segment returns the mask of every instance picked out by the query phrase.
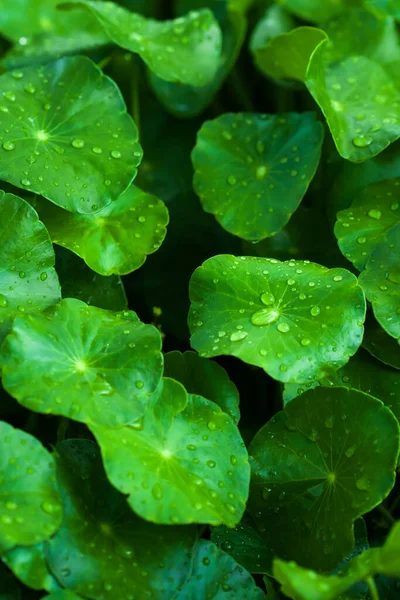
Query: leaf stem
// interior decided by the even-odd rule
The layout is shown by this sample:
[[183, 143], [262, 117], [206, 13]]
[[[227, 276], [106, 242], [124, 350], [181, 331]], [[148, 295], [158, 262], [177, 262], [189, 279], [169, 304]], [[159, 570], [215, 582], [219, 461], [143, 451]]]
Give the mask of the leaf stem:
[[387, 508], [382, 504], [380, 504], [377, 508], [385, 518], [391, 525], [395, 523], [396, 521], [391, 514]]
[[132, 64], [131, 93], [131, 113], [134, 121], [138, 130], [140, 140], [140, 96], [139, 92], [140, 82], [140, 66], [136, 57], [133, 57]]
[[371, 600], [380, 600], [379, 595], [379, 593], [375, 582], [373, 578], [374, 577], [369, 577], [365, 580], [368, 585], [369, 591], [371, 598]]
[[256, 112], [253, 103], [251, 96], [248, 91], [248, 87], [242, 77], [239, 68], [237, 64], [231, 72], [228, 79], [230, 85], [233, 89], [236, 96], [236, 100], [240, 106], [240, 108], [246, 112]]
[[66, 438], [66, 434], [69, 424], [69, 419], [65, 417], [61, 417], [59, 423], [57, 431], [57, 443], [62, 441]]

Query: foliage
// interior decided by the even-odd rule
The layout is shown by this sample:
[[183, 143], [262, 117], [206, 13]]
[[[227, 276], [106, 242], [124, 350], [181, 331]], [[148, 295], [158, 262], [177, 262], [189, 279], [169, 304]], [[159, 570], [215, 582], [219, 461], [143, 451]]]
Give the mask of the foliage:
[[400, 3], [393, 0], [0, 0], [0, 600], [365, 600], [398, 600], [400, 585], [400, 188]]

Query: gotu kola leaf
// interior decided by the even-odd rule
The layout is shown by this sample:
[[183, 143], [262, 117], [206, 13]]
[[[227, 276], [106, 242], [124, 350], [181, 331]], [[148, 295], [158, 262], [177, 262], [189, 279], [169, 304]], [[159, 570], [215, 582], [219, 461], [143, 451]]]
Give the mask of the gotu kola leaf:
[[248, 507], [258, 527], [275, 554], [282, 558], [295, 560], [304, 566], [327, 571], [333, 569], [350, 551], [354, 545], [353, 523], [360, 516], [380, 504], [392, 489], [399, 452], [399, 424], [393, 413], [378, 400], [361, 392], [338, 387], [329, 389], [318, 387], [305, 393], [287, 404], [284, 411], [278, 413], [256, 435], [249, 448], [252, 471], [251, 491]]
[[386, 235], [396, 224], [400, 223], [400, 205], [396, 200], [400, 183], [400, 179], [396, 178], [372, 184], [360, 191], [356, 195], [349, 209], [342, 210], [338, 213], [334, 231], [337, 238], [339, 247], [344, 256], [353, 263], [356, 268], [360, 271], [364, 269], [375, 247], [384, 241]]
[[0, 262], [1, 266], [0, 277], [0, 342], [9, 330], [13, 318], [29, 312], [38, 312], [58, 302], [61, 296], [58, 278], [54, 268], [55, 256], [49, 235], [44, 225], [40, 222], [36, 211], [26, 202], [17, 196], [0, 191]]
[[222, 37], [220, 28], [209, 9], [193, 11], [185, 16], [174, 20], [160, 21], [146, 18], [136, 13], [132, 13], [112, 2], [85, 0], [71, 0], [63, 7], [84, 7], [91, 11], [112, 41], [123, 48], [138, 54], [155, 74], [165, 80], [200, 86], [207, 84], [214, 76], [218, 67], [221, 51]]
[[223, 411], [230, 415], [236, 424], [239, 420], [240, 416], [239, 407], [239, 393], [235, 385], [230, 379], [225, 369], [215, 362], [199, 356], [197, 353], [188, 351], [183, 353], [175, 350], [164, 355], [164, 376], [177, 380], [184, 386], [188, 393], [201, 396], [218, 404]]
[[44, 541], [30, 546], [17, 546], [1, 557], [3, 561], [19, 580], [29, 587], [38, 590], [45, 590], [48, 592], [59, 589], [60, 587], [53, 575], [50, 573], [45, 554], [46, 549]]
[[117, 198], [130, 184], [136, 175], [142, 155], [137, 129], [131, 117], [127, 114], [125, 105], [117, 86], [91, 61], [83, 56], [63, 59], [37, 67], [30, 67], [0, 75], [0, 101], [0, 178], [28, 191], [42, 195], [58, 205], [75, 212], [88, 213], [95, 212]]
[[36, 438], [4, 422], [0, 422], [0, 437], [2, 442], [0, 452], [0, 480], [2, 485], [1, 489], [0, 510], [0, 553], [3, 553], [18, 545], [31, 545], [49, 538], [59, 527], [62, 517], [61, 501], [56, 487], [54, 465], [52, 457]]
[[354, 275], [342, 268], [331, 269], [306, 261], [294, 261], [280, 262], [275, 259], [221, 255], [207, 260], [193, 275], [190, 284], [190, 298], [192, 303], [189, 315], [189, 323], [192, 334], [191, 344], [201, 355], [209, 357], [226, 354], [236, 356], [246, 362], [263, 368], [266, 372], [279, 381], [305, 383], [319, 379], [344, 365], [356, 351], [361, 343], [365, 313], [365, 301], [363, 293]]
[[395, 339], [387, 334], [385, 331], [371, 315], [366, 322], [365, 333], [363, 339], [363, 347], [373, 356], [383, 363], [396, 369], [400, 369], [400, 348]]
[[195, 526], [179, 527], [172, 526], [164, 527], [154, 525], [136, 517], [127, 504], [125, 497], [114, 489], [107, 481], [96, 444], [88, 440], [67, 440], [58, 444], [56, 457], [57, 477], [64, 508], [64, 519], [58, 532], [47, 544], [47, 559], [51, 570], [61, 585], [92, 600], [115, 600], [119, 598], [149, 598], [156, 600], [173, 600], [189, 576], [191, 568], [191, 551], [197, 536]]
[[295, 15], [303, 19], [314, 22], [321, 23], [328, 20], [345, 9], [345, 0], [324, 0], [324, 2], [320, 2], [320, 0], [281, 0], [280, 4], [287, 10], [291, 12]]
[[53, 242], [69, 249], [85, 260], [86, 264], [97, 273], [107, 276], [113, 274], [127, 274], [139, 268], [146, 261], [146, 256], [155, 252], [160, 246], [166, 234], [166, 227], [169, 218], [168, 211], [163, 202], [154, 196], [146, 193], [135, 186], [130, 186], [119, 198], [99, 211], [89, 215], [67, 212], [43, 199], [37, 198], [34, 205], [47, 227]]
[[142, 416], [145, 412], [149, 395], [157, 388], [162, 372], [161, 337], [156, 328], [150, 325], [143, 325], [133, 311], [115, 313], [90, 306], [76, 299], [65, 299], [58, 305], [49, 309], [41, 315], [30, 315], [15, 320], [13, 326], [4, 343], [0, 358], [4, 388], [24, 406], [37, 412], [63, 415], [75, 420], [87, 423], [100, 423], [112, 427], [119, 427]]
[[165, 378], [160, 392], [154, 395], [143, 418], [121, 429], [111, 429], [106, 426], [91, 426], [91, 430], [100, 445], [106, 472], [113, 485], [120, 491], [128, 495], [129, 505], [143, 518], [161, 524], [185, 524], [195, 522], [234, 526], [240, 519], [244, 511], [247, 498], [250, 473], [246, 449], [239, 432], [232, 420], [214, 403], [199, 396], [187, 395], [182, 385], [171, 379]]
[[205, 211], [214, 214], [219, 223], [229, 232], [249, 241], [257, 241], [273, 235], [282, 229], [298, 206], [305, 193], [318, 165], [323, 137], [322, 124], [316, 121], [314, 113], [309, 112], [301, 114], [267, 115], [249, 113], [227, 114], [205, 123], [198, 133], [197, 142], [192, 154], [192, 161], [195, 169], [194, 186]]

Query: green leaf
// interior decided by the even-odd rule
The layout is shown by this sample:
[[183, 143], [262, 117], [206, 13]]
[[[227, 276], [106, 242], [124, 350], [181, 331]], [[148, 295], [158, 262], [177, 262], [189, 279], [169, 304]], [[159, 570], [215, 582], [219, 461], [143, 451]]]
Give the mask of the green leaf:
[[132, 119], [126, 112], [125, 104], [115, 83], [105, 76], [93, 62], [83, 56], [62, 59], [44, 66], [27, 68], [0, 75], [0, 128], [2, 132], [0, 139], [0, 178], [26, 190], [42, 195], [58, 205], [75, 212], [90, 213], [98, 210], [117, 198], [130, 184], [135, 176], [143, 153], [138, 141], [138, 132]]
[[391, 16], [397, 20], [400, 20], [400, 6], [398, 0], [364, 0], [365, 6], [378, 14], [378, 16], [383, 15], [381, 14]]
[[286, 33], [279, 34], [271, 39], [267, 45], [257, 48], [254, 53], [256, 64], [264, 74], [276, 79], [287, 79], [292, 80], [305, 81], [308, 64], [312, 53], [321, 41], [327, 39], [327, 35], [323, 30], [311, 27], [298, 27]]
[[20, 544], [27, 545], [35, 544], [48, 538], [58, 529], [62, 518], [61, 503], [55, 483], [54, 470], [54, 464], [51, 456], [36, 438], [4, 422], [0, 422], [0, 438], [2, 442], [0, 453], [0, 479], [2, 486], [0, 505], [0, 552], [3, 553]]
[[273, 4], [268, 7], [255, 26], [250, 39], [249, 46], [252, 53], [255, 54], [257, 50], [267, 45], [272, 38], [281, 34], [286, 33], [295, 27], [295, 22], [291, 15], [284, 10], [280, 4]]
[[56, 580], [49, 570], [45, 556], [45, 544], [44, 542], [30, 546], [18, 546], [6, 553], [2, 558], [3, 562], [12, 570], [16, 577], [26, 585], [36, 590], [45, 590], [49, 592], [60, 588]]
[[127, 300], [123, 284], [121, 278], [115, 275], [107, 277], [101, 276], [89, 269], [83, 261], [76, 255], [58, 246], [56, 259], [57, 265], [57, 272], [59, 276], [63, 298], [75, 298], [89, 304], [103, 309], [120, 311], [127, 309]]
[[374, 315], [378, 322], [389, 335], [396, 338], [400, 344], [400, 246], [400, 222], [386, 234], [385, 239], [373, 250], [367, 263], [366, 268], [359, 277], [359, 283], [363, 288], [368, 299], [372, 304]]
[[356, 351], [361, 343], [366, 301], [354, 275], [344, 269], [331, 269], [306, 261], [290, 261], [282, 263], [275, 259], [221, 255], [209, 259], [193, 273], [190, 285], [190, 296], [192, 304], [189, 315], [189, 324], [192, 333], [191, 344], [203, 356], [210, 357], [225, 354], [236, 356], [246, 362], [263, 368], [266, 372], [279, 381], [305, 383], [319, 379], [344, 365]]
[[361, 162], [375, 156], [400, 136], [400, 121], [398, 115], [398, 106], [400, 102], [400, 93], [391, 77], [378, 62], [363, 56], [348, 56], [332, 63], [328, 63], [326, 52], [326, 42], [324, 41], [317, 47], [312, 56], [308, 68], [306, 82], [307, 87], [314, 99], [319, 105], [326, 119], [338, 151], [343, 158], [356, 162]]
[[37, 198], [34, 204], [47, 228], [54, 243], [64, 246], [81, 257], [92, 270], [106, 276], [113, 274], [124, 275], [137, 269], [146, 261], [146, 256], [155, 252], [160, 246], [165, 237], [169, 217], [168, 211], [163, 202], [154, 196], [146, 193], [135, 186], [130, 186], [118, 199], [94, 214], [80, 214], [69, 212], [50, 203], [43, 199]]
[[128, 502], [139, 516], [157, 523], [170, 524], [199, 522], [217, 525], [223, 523], [232, 527], [239, 521], [244, 511], [247, 498], [250, 475], [246, 450], [238, 430], [230, 418], [214, 403], [199, 396], [187, 395], [182, 385], [171, 379], [165, 379], [162, 390], [152, 398], [144, 418], [122, 429], [113, 430], [106, 426], [90, 426], [100, 446], [106, 471], [111, 482], [119, 491], [129, 495]]
[[32, 315], [15, 320], [11, 332], [4, 342], [0, 358], [4, 388], [24, 406], [37, 412], [61, 415], [86, 423], [101, 423], [111, 427], [119, 427], [144, 415], [150, 394], [155, 391], [160, 379], [162, 367], [161, 340], [158, 330], [150, 325], [143, 325], [133, 311], [114, 313], [93, 307], [75, 299], [65, 299], [58, 305], [49, 309], [42, 315]]
[[61, 590], [53, 592], [53, 593], [42, 598], [42, 600], [80, 600], [83, 596], [79, 596], [73, 592], [72, 591], [63, 589], [65, 590]]
[[[371, 356], [366, 350], [360, 349], [350, 360], [349, 362], [337, 371], [331, 374], [319, 382], [312, 382], [311, 388], [321, 385], [325, 387], [340, 386], [359, 390], [377, 398], [383, 402], [392, 411], [400, 422], [400, 374], [395, 370], [384, 365], [371, 357]], [[285, 404], [290, 400], [306, 391], [304, 388], [299, 388], [299, 384], [286, 384], [283, 396]], [[310, 384], [306, 384], [309, 390]]]
[[347, 0], [325, 0], [322, 2], [319, 0], [280, 0], [280, 4], [286, 9], [298, 17], [307, 20], [318, 23], [326, 21], [331, 18], [336, 14], [344, 10], [345, 6]]
[[316, 170], [320, 157], [323, 134], [322, 125], [315, 120], [315, 113], [308, 112], [300, 114], [270, 115], [239, 113], [223, 115], [212, 121], [205, 122], [198, 133], [197, 142], [192, 154], [192, 161], [195, 169], [194, 186], [205, 211], [215, 215], [218, 222], [228, 231], [246, 240], [257, 241], [273, 235], [283, 228], [300, 203]]
[[400, 349], [397, 341], [388, 335], [382, 327], [378, 324], [376, 320], [372, 318], [368, 318], [366, 323], [365, 334], [363, 340], [363, 345], [370, 354], [382, 362], [396, 369], [400, 369]]
[[274, 553], [281, 558], [295, 560], [304, 566], [322, 570], [331, 570], [350, 552], [354, 544], [353, 524], [356, 519], [376, 506], [388, 495], [394, 484], [394, 475], [399, 453], [399, 424], [392, 412], [377, 399], [356, 390], [316, 387], [288, 403], [283, 412], [278, 413], [259, 431], [250, 446], [252, 473], [251, 492], [248, 507], [264, 537]]
[[184, 85], [165, 81], [150, 71], [149, 75], [150, 83], [156, 96], [169, 112], [180, 117], [192, 117], [201, 113], [211, 103], [238, 59], [247, 31], [247, 21], [243, 14], [239, 12], [224, 10], [224, 18], [220, 21], [223, 37], [222, 52], [218, 64], [218, 69], [209, 83], [200, 87]]
[[67, 440], [57, 445], [57, 478], [63, 500], [65, 518], [56, 535], [48, 542], [47, 556], [51, 570], [61, 585], [90, 599], [115, 600], [119, 598], [149, 598], [156, 600], [173, 600], [188, 578], [191, 568], [191, 550], [196, 539], [196, 527], [156, 526], [137, 518], [126, 503], [126, 499], [109, 484], [105, 476], [97, 446], [89, 440]]
[[13, 319], [19, 314], [31, 312], [39, 312], [56, 303], [60, 300], [60, 287], [57, 274], [54, 268], [55, 259], [54, 252], [48, 232], [39, 218], [35, 210], [26, 202], [17, 196], [0, 191], [0, 262], [1, 266], [0, 277], [0, 342], [9, 331]]
[[191, 600], [195, 599], [222, 600], [262, 600], [266, 597], [260, 588], [256, 587], [253, 579], [246, 570], [236, 563], [233, 558], [215, 546], [212, 542], [205, 540], [199, 540], [194, 549], [192, 572], [183, 589], [176, 596], [176, 600]]
[[346, 258], [351, 261], [359, 271], [364, 269], [374, 249], [385, 240], [386, 235], [400, 220], [399, 203], [394, 200], [398, 194], [398, 188], [400, 184], [400, 179], [391, 179], [372, 184], [357, 193], [349, 209], [342, 210], [338, 213], [334, 231], [338, 241], [339, 248]]
[[239, 393], [235, 385], [230, 379], [225, 369], [215, 362], [199, 356], [197, 353], [189, 351], [182, 353], [178, 351], [173, 351], [164, 355], [164, 376], [169, 377], [178, 381], [184, 386], [188, 393], [197, 395], [207, 399], [219, 405], [222, 410], [231, 416], [232, 420], [237, 424], [240, 418], [239, 403]]
[[211, 535], [211, 539], [216, 545], [229, 554], [242, 566], [252, 573], [257, 573], [261, 574], [270, 573], [273, 557], [270, 549], [266, 544], [262, 536], [258, 531], [255, 525], [253, 518], [246, 512], [238, 525], [233, 528], [229, 528], [223, 525], [212, 528]]
[[221, 31], [211, 11], [207, 9], [191, 12], [187, 15], [174, 20], [162, 21], [147, 19], [136, 13], [132, 13], [114, 3], [89, 0], [71, 0], [63, 6], [87, 8], [98, 20], [111, 40], [122, 48], [138, 54], [156, 75], [167, 81], [175, 81], [185, 84], [199, 86], [206, 85], [214, 76], [218, 68], [221, 51], [222, 39]]

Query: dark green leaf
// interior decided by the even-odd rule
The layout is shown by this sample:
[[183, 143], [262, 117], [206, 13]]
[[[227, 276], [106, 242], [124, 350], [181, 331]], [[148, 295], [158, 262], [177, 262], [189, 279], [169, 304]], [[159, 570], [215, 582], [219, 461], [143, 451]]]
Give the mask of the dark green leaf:
[[381, 326], [371, 317], [367, 319], [364, 338], [363, 339], [363, 345], [371, 355], [386, 364], [396, 369], [400, 369], [400, 348], [395, 339], [389, 336]]
[[320, 0], [281, 0], [280, 4], [286, 9], [295, 15], [303, 19], [318, 23], [326, 21], [344, 9], [346, 4], [350, 0], [323, 0], [323, 2]]
[[3, 560], [16, 576], [26, 585], [36, 590], [45, 590], [49, 592], [60, 588], [56, 580], [49, 570], [45, 555], [45, 543], [40, 543], [30, 546], [18, 546], [8, 552], [3, 556]]

